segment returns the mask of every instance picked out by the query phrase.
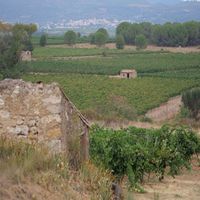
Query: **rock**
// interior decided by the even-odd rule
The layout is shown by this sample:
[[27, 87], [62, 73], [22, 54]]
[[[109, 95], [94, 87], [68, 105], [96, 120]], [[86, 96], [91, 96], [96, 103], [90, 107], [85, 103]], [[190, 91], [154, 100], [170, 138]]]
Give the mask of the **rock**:
[[60, 114], [61, 112], [61, 105], [59, 104], [55, 105], [48, 105], [46, 109], [52, 114]]
[[8, 111], [4, 110], [0, 110], [0, 118], [5, 119], [9, 119], [10, 117], [10, 113]]
[[0, 106], [4, 106], [4, 101], [0, 96]]
[[23, 125], [24, 124], [24, 120], [20, 119], [18, 119], [16, 124], [19, 125]]
[[27, 124], [28, 124], [29, 127], [33, 127], [36, 128], [34, 127], [36, 124], [36, 120], [29, 120]]
[[38, 128], [36, 127], [31, 127], [29, 130], [30, 133], [34, 135], [38, 134]]
[[61, 102], [61, 96], [54, 96], [53, 95], [49, 96], [49, 97], [42, 100], [44, 103], [44, 104], [48, 105], [49, 104], [60, 104]]

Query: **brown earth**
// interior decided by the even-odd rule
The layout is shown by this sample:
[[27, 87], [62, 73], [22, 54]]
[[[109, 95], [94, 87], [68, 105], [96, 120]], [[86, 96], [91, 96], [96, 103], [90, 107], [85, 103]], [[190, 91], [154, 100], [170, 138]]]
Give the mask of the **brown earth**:
[[145, 116], [151, 119], [153, 122], [160, 123], [164, 122], [173, 118], [180, 112], [182, 104], [181, 96], [175, 96], [177, 97], [170, 98], [167, 102], [162, 104], [158, 107], [148, 111]]
[[[196, 46], [198, 47], [159, 47], [154, 45], [150, 45], [144, 50], [147, 51], [167, 51], [175, 53], [181, 53], [200, 52], [200, 47]], [[97, 48], [96, 45], [92, 45], [88, 43], [84, 43], [80, 44], [77, 44], [72, 47], [76, 48]], [[67, 45], [48, 45], [48, 47], [57, 48], [57, 47], [64, 48], [72, 48], [71, 46]], [[109, 43], [105, 45], [104, 48], [112, 49], [116, 49], [115, 43]], [[132, 50], [136, 50], [136, 46], [125, 45], [125, 49]]]
[[65, 189], [61, 190], [60, 189], [51, 187], [47, 188], [40, 185], [31, 181], [31, 180], [26, 179], [19, 183], [9, 180], [5, 178], [5, 180], [2, 176], [0, 179], [0, 200], [80, 200], [86, 200], [90, 199], [88, 195], [86, 193], [82, 192], [83, 193], [74, 190], [71, 186], [67, 186]]
[[135, 193], [133, 194], [134, 200], [199, 200], [200, 198], [200, 166], [198, 162], [194, 160], [193, 165], [193, 166], [191, 171], [185, 170], [181, 173], [181, 175], [175, 177], [175, 179], [171, 177], [167, 177], [161, 182], [154, 180], [150, 181], [144, 185], [144, 188], [146, 192], [145, 194], [141, 194]]

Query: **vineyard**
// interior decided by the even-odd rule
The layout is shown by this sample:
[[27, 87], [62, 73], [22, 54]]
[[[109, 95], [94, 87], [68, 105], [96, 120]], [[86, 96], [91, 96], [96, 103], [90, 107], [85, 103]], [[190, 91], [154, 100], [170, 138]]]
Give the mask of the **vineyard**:
[[162, 180], [167, 173], [173, 177], [179, 173], [181, 169], [185, 167], [189, 169], [191, 160], [193, 155], [200, 153], [200, 138], [192, 131], [181, 127], [175, 128], [170, 128], [164, 125], [160, 130], [148, 129], [140, 129], [132, 127], [122, 130], [116, 131], [93, 126], [90, 136], [90, 151], [92, 159], [96, 164], [101, 165], [111, 170], [113, 174], [121, 178], [127, 175], [132, 188], [141, 189], [138, 184], [146, 180], [153, 174], [157, 176], [159, 180]]
[[149, 78], [151, 77], [138, 78], [134, 80], [130, 80], [112, 79], [105, 76], [84, 75], [74, 74], [65, 74], [63, 75], [56, 74], [52, 75], [28, 75], [24, 76], [24, 80], [33, 81], [35, 82], [40, 80], [46, 83], [54, 82], [58, 82], [61, 86], [66, 94], [85, 115], [89, 118], [103, 119], [108, 118], [115, 119], [119, 118], [133, 120], [137, 117], [136, 116], [144, 113], [148, 110], [155, 107], [168, 100], [168, 98], [179, 94], [183, 91], [189, 88], [199, 85], [199, 80], [188, 79], [160, 78]]
[[[106, 50], [105, 56], [102, 56], [104, 50], [100, 49], [78, 49], [48, 48], [36, 48], [33, 55], [39, 60], [30, 63], [26, 69], [30, 72], [59, 73], [75, 73], [88, 74], [111, 75], [118, 74], [120, 70], [125, 69], [130, 69], [134, 68], [143, 76], [149, 73], [164, 72], [169, 71], [169, 73], [173, 70], [177, 71], [182, 70], [182, 71], [193, 70], [200, 70], [200, 58], [199, 54], [195, 53], [185, 54], [176, 53], [154, 52], [132, 52], [127, 50], [119, 51], [114, 49]], [[78, 57], [75, 59], [61, 60], [52, 60], [53, 57], [69, 57], [71, 56]], [[81, 59], [77, 56], [93, 56], [97, 55], [100, 57], [88, 58]]]

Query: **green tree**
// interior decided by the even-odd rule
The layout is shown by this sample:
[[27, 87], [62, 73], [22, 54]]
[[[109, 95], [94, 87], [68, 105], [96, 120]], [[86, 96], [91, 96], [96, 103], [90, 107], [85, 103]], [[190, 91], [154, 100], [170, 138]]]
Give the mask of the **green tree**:
[[185, 107], [189, 109], [191, 113], [191, 116], [195, 118], [197, 120], [199, 118], [198, 114], [199, 116], [200, 108], [200, 88], [194, 88], [194, 89], [187, 91], [184, 93], [183, 93], [182, 97], [182, 101]]
[[93, 33], [92, 32], [89, 36], [90, 45], [91, 44], [95, 44], [95, 34]]
[[12, 32], [16, 40], [20, 40], [20, 42], [23, 46], [23, 50], [27, 51], [25, 50], [33, 51], [33, 46], [31, 41], [31, 37], [33, 33], [37, 31], [37, 26], [34, 24], [15, 24], [12, 29]]
[[21, 69], [20, 70], [18, 66], [17, 68], [20, 58], [20, 54], [23, 46], [20, 40], [16, 40], [16, 38], [12, 33], [8, 32], [9, 33], [1, 33], [0, 36], [0, 72], [4, 79], [5, 78], [19, 78]]
[[70, 30], [71, 31], [67, 31], [64, 36], [64, 40], [66, 44], [71, 45], [69, 46], [76, 44], [77, 35], [76, 34], [74, 31]]
[[32, 34], [37, 31], [37, 26], [34, 24], [22, 24], [18, 23], [14, 25], [13, 28], [13, 32], [17, 31], [22, 30], [26, 31], [30, 38]]
[[4, 79], [5, 78], [19, 78], [21, 74], [24, 70], [24, 66], [20, 63], [20, 59], [21, 51], [24, 50], [33, 50], [33, 47], [31, 41], [31, 37], [32, 33], [36, 31], [37, 27], [33, 24], [28, 25], [24, 24], [17, 24], [13, 26], [8, 24], [1, 24], [0, 41], [0, 72]]
[[147, 46], [147, 40], [145, 36], [141, 34], [139, 35], [137, 35], [135, 41], [136, 47], [139, 49], [145, 49]]
[[188, 39], [187, 44], [189, 46], [196, 45], [200, 44], [200, 24], [199, 22], [192, 21], [184, 23], [184, 26], [187, 31], [188, 35]]
[[118, 35], [117, 37], [116, 35], [116, 48], [119, 49], [124, 49], [125, 41], [123, 36], [122, 35]]
[[135, 39], [138, 34], [141, 34], [141, 26], [139, 24], [135, 23], [131, 24], [131, 23], [124, 22], [122, 23], [117, 27], [116, 34], [118, 35], [122, 35], [124, 38], [126, 44], [133, 45], [135, 44]]
[[46, 47], [47, 42], [47, 38], [46, 34], [43, 34], [40, 38], [40, 46], [44, 47], [45, 45]]
[[107, 38], [107, 37], [104, 33], [100, 32], [96, 32], [95, 35], [95, 44], [100, 47], [106, 44]]
[[103, 33], [104, 34], [106, 38], [106, 43], [109, 38], [109, 35], [106, 29], [102, 28], [101, 28], [99, 29], [98, 29], [96, 33]]

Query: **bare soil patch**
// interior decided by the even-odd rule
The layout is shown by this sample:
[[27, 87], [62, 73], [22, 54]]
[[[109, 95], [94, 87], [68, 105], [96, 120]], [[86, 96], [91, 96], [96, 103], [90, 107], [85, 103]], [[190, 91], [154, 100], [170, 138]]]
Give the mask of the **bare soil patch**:
[[180, 112], [181, 106], [182, 105], [181, 96], [175, 96], [177, 97], [170, 98], [167, 102], [162, 104], [158, 107], [151, 110], [147, 112], [145, 116], [149, 118], [154, 122], [155, 122], [159, 123], [164, 122], [173, 118]]
[[182, 174], [178, 176], [175, 177], [175, 179], [171, 177], [167, 177], [161, 182], [155, 180], [147, 183], [144, 186], [146, 193], [144, 194], [133, 193], [134, 200], [186, 200], [199, 200], [200, 198], [200, 167], [197, 161], [193, 161], [193, 166], [191, 171], [183, 170]]
[[[154, 52], [161, 51], [167, 51], [175, 53], [188, 53], [195, 52], [199, 53], [200, 51], [200, 47], [197, 46], [193, 47], [159, 47], [154, 45], [150, 45], [143, 51], [156, 51]], [[80, 43], [82, 44], [77, 44], [72, 47], [73, 46], [65, 45], [66, 44], [58, 45], [48, 45], [48, 47], [55, 48], [88, 48], [99, 48], [95, 45], [94, 45], [87, 43]], [[115, 43], [108, 43], [102, 48], [115, 49], [116, 49]], [[125, 49], [130, 50], [135, 50], [136, 52], [136, 46], [127, 45], [126, 44]]]

